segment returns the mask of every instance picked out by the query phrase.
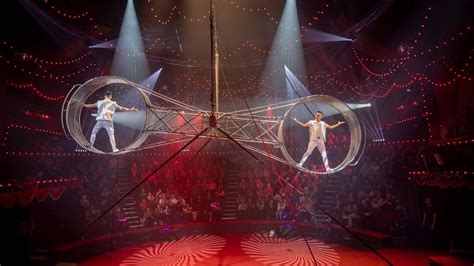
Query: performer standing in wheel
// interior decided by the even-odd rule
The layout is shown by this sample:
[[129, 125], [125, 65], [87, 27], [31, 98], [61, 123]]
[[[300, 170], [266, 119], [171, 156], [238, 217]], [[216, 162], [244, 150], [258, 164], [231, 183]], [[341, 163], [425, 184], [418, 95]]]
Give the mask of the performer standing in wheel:
[[112, 92], [106, 91], [104, 95], [104, 99], [100, 100], [93, 104], [82, 104], [83, 107], [90, 108], [97, 108], [98, 110], [96, 116], [96, 123], [92, 131], [90, 139], [90, 144], [92, 148], [96, 138], [97, 133], [101, 128], [105, 128], [108, 133], [113, 152], [118, 152], [116, 145], [114, 133], [113, 117], [115, 110], [126, 111], [137, 111], [138, 109], [134, 107], [130, 108], [123, 107], [119, 105], [114, 101], [112, 101]]
[[315, 112], [315, 119], [311, 120], [306, 123], [302, 123], [294, 117], [291, 118], [299, 125], [306, 128], [309, 128], [309, 136], [310, 138], [307, 150], [302, 157], [300, 162], [296, 166], [301, 167], [316, 147], [317, 147], [322, 157], [323, 163], [327, 172], [331, 172], [332, 170], [329, 166], [325, 145], [326, 135], [326, 128], [333, 129], [345, 123], [345, 122], [338, 121], [338, 123], [333, 125], [329, 125], [321, 120], [324, 114], [320, 111]]

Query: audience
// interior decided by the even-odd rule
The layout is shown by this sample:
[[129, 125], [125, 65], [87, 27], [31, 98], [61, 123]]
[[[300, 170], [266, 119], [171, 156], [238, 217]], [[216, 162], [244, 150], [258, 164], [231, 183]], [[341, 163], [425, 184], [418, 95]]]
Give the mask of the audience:
[[[133, 196], [135, 208], [142, 226], [161, 226], [178, 223], [203, 222], [220, 220], [224, 207], [224, 200], [228, 194], [224, 185], [226, 171], [230, 167], [237, 170], [239, 176], [235, 209], [238, 220], [292, 220], [296, 218], [305, 223], [321, 223], [320, 214], [315, 205], [320, 206], [329, 200], [332, 205], [325, 209], [348, 227], [358, 227], [387, 232], [403, 232], [407, 222], [407, 195], [400, 181], [407, 177], [407, 172], [419, 169], [426, 163], [430, 166], [429, 154], [436, 152], [444, 159], [445, 167], [451, 167], [452, 162], [456, 168], [471, 170], [471, 165], [457, 165], [447, 158], [449, 154], [461, 154], [465, 157], [472, 157], [472, 149], [461, 145], [434, 146], [408, 145], [368, 145], [363, 158], [358, 165], [330, 175], [318, 175], [299, 172], [294, 168], [275, 163], [275, 171], [267, 169], [257, 162], [232, 150], [232, 156], [210, 153], [199, 155], [191, 164], [186, 165], [194, 153], [185, 153], [151, 176]], [[119, 169], [117, 159], [109, 159], [106, 163], [85, 157], [79, 160], [87, 160], [87, 164], [77, 163], [68, 165], [53, 157], [45, 159], [42, 164], [27, 170], [38, 178], [58, 177], [64, 168], [70, 166], [72, 176], [80, 178], [83, 186], [79, 191], [77, 201], [82, 211], [82, 224], [86, 225], [92, 222], [125, 192], [120, 190], [117, 175]], [[128, 176], [130, 184], [135, 184], [142, 178], [152, 173], [167, 157], [150, 158], [138, 156], [126, 162], [124, 176]], [[123, 204], [120, 204], [99, 221], [96, 232], [114, 232], [127, 229], [129, 225], [128, 216]], [[348, 140], [328, 133], [328, 147], [330, 158], [336, 157], [336, 147], [344, 147]], [[322, 165], [308, 162], [307, 167], [313, 170], [323, 169]], [[317, 152], [312, 157], [317, 163], [319, 159]], [[296, 146], [291, 152], [302, 153]], [[336, 191], [330, 195], [331, 189]], [[334, 183], [338, 185], [334, 190]]]
[[[223, 186], [224, 170], [227, 162], [209, 155], [204, 155], [197, 158], [181, 172], [180, 170], [190, 158], [175, 161], [173, 167], [166, 167], [154, 174], [149, 181], [145, 183], [139, 194], [136, 195], [136, 200], [139, 213], [143, 225], [165, 225], [173, 223], [183, 223], [201, 221], [212, 221], [219, 220], [222, 212], [222, 205], [225, 194]], [[161, 162], [156, 160], [148, 164], [143, 163], [141, 158], [133, 162], [131, 169], [131, 177], [135, 182], [151, 173]]]
[[[402, 174], [400, 168], [391, 167], [387, 162], [397, 159], [400, 155], [399, 151], [386, 147], [376, 147], [367, 152], [366, 159], [359, 167], [347, 168], [341, 172], [330, 175], [313, 175], [298, 173], [294, 168], [281, 166], [273, 176], [267, 171], [263, 171], [261, 165], [247, 163], [242, 165], [239, 173], [240, 179], [237, 201], [238, 199], [237, 211], [239, 219], [260, 219], [264, 218], [268, 220], [293, 220], [295, 214], [302, 222], [318, 222], [316, 217], [318, 213], [313, 204], [321, 205], [323, 193], [329, 196], [328, 192], [331, 188], [327, 185], [331, 179], [339, 181], [340, 186], [333, 195], [334, 206], [328, 210], [335, 218], [345, 223], [346, 227], [364, 227], [384, 231], [391, 231], [397, 221], [403, 219], [405, 208], [398, 199], [394, 182], [395, 177]], [[403, 156], [413, 156], [413, 151], [409, 149], [402, 152]], [[309, 165], [310, 169], [322, 169], [321, 165]], [[283, 179], [281, 183], [277, 181], [277, 174]]]

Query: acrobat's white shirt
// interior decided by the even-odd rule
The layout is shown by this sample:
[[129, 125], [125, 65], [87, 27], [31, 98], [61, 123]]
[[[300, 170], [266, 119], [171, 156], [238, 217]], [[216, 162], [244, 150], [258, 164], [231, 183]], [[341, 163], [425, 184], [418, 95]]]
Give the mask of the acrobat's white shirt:
[[103, 120], [112, 121], [113, 113], [114, 115], [117, 106], [117, 102], [108, 99], [104, 99], [97, 102], [96, 105], [98, 110], [96, 120]]
[[326, 139], [326, 129], [328, 125], [328, 124], [323, 121], [318, 122], [315, 120], [311, 120], [307, 122], [306, 125], [309, 125], [309, 133], [310, 141], [315, 141], [319, 139], [322, 139], [324, 142]]

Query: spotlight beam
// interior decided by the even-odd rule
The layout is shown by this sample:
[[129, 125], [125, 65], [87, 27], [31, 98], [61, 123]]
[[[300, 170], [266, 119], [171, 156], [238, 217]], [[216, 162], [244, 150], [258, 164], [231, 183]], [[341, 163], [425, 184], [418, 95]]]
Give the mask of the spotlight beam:
[[377, 139], [382, 139], [382, 137], [380, 133], [380, 129], [381, 125], [377, 123], [375, 119], [373, 114], [369, 111], [367, 112], [370, 119], [372, 123], [373, 128], [376, 133]]
[[338, 42], [353, 42], [354, 40], [344, 37], [332, 34], [317, 30], [313, 29], [312, 30], [308, 30], [303, 39], [304, 43], [319, 43]]
[[110, 41], [99, 43], [88, 47], [91, 49], [113, 49], [117, 48], [118, 39], [115, 39]]
[[147, 79], [142, 80], [139, 84], [150, 89], [151, 90], [153, 90], [160, 75], [162, 70], [162, 68], [161, 68], [155, 72], [151, 75], [146, 78]]
[[[368, 130], [370, 136], [373, 140], [377, 139], [377, 135], [373, 128], [369, 126], [364, 127]], [[364, 124], [367, 125], [369, 124], [369, 122], [366, 117], [367, 116], [361, 116], [364, 121]], [[366, 111], [367, 115], [369, 115], [368, 112], [367, 113]]]
[[[278, 26], [275, 36], [272, 43], [271, 50], [265, 64], [265, 67], [261, 77], [271, 77], [270, 79], [266, 79], [267, 86], [273, 90], [267, 92], [271, 94], [280, 93], [284, 93], [286, 98], [289, 99], [299, 98], [310, 95], [308, 91], [299, 96], [295, 96], [295, 91], [290, 86], [286, 86], [286, 91], [278, 91], [281, 87], [281, 83], [288, 83], [285, 77], [286, 68], [292, 69], [300, 77], [306, 78], [306, 69], [301, 36], [300, 27], [296, 3], [296, 0], [288, 0], [285, 5]], [[283, 72], [278, 71], [274, 73], [276, 69], [281, 69], [284, 65]], [[298, 86], [302, 91], [304, 87]], [[305, 83], [306, 79], [302, 81]]]
[[135, 82], [138, 82], [144, 79], [149, 73], [149, 67], [145, 52], [144, 45], [133, 1], [132, 0], [128, 0], [118, 40], [117, 45], [112, 64], [111, 74], [122, 77]]
[[374, 104], [375, 109], [374, 107], [378, 127], [381, 138], [384, 139], [383, 129], [382, 124], [381, 124], [379, 115], [378, 110], [375, 105], [375, 102]]
[[119, 112], [115, 113], [114, 118], [114, 124], [119, 124], [126, 127], [130, 129], [135, 129], [139, 127], [138, 125], [142, 124], [146, 116], [145, 111], [140, 110], [142, 111], [132, 112]]
[[[290, 85], [292, 89], [296, 94], [299, 98], [303, 98], [303, 97], [299, 91], [299, 89], [304, 90], [305, 94], [308, 94], [304, 96], [306, 96], [310, 95], [308, 90], [306, 88], [294, 75], [289, 69], [286, 65], [284, 67], [285, 71], [285, 75], [287, 83], [287, 91], [289, 86]], [[312, 115], [314, 114], [313, 110], [310, 109], [307, 105], [308, 104], [304, 104], [305, 107], [308, 112]]]

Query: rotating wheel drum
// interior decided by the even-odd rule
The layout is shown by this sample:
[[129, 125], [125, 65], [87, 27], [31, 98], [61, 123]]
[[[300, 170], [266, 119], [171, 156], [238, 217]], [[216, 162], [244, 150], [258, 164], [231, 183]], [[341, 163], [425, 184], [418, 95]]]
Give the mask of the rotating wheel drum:
[[129, 152], [136, 149], [145, 142], [149, 135], [147, 130], [156, 120], [150, 108], [145, 108], [145, 120], [139, 134], [129, 145], [121, 149], [117, 152], [105, 152], [90, 146], [89, 140], [84, 135], [81, 122], [81, 115], [83, 108], [82, 104], [93, 94], [100, 89], [108, 85], [115, 84], [124, 84], [136, 89], [146, 107], [151, 105], [148, 95], [136, 84], [120, 77], [112, 76], [103, 76], [92, 79], [85, 83], [79, 86], [75, 86], [69, 93], [64, 100], [61, 119], [63, 128], [67, 136], [72, 138], [83, 148], [91, 152], [102, 154], [121, 154]]
[[290, 117], [290, 114], [295, 107], [302, 104], [312, 103], [325, 104], [333, 108], [344, 117], [350, 132], [350, 145], [349, 150], [345, 158], [338, 166], [333, 168], [331, 172], [325, 172], [314, 171], [304, 168], [298, 168], [305, 172], [313, 174], [328, 174], [343, 170], [346, 167], [355, 159], [358, 154], [361, 147], [362, 139], [362, 132], [360, 123], [355, 113], [343, 102], [333, 97], [325, 95], [314, 95], [303, 98], [292, 106], [285, 114], [279, 126], [278, 133], [278, 137], [280, 144], [280, 149], [283, 155], [288, 161], [296, 166], [297, 164], [288, 151], [284, 141], [285, 137], [284, 129], [287, 122]]

